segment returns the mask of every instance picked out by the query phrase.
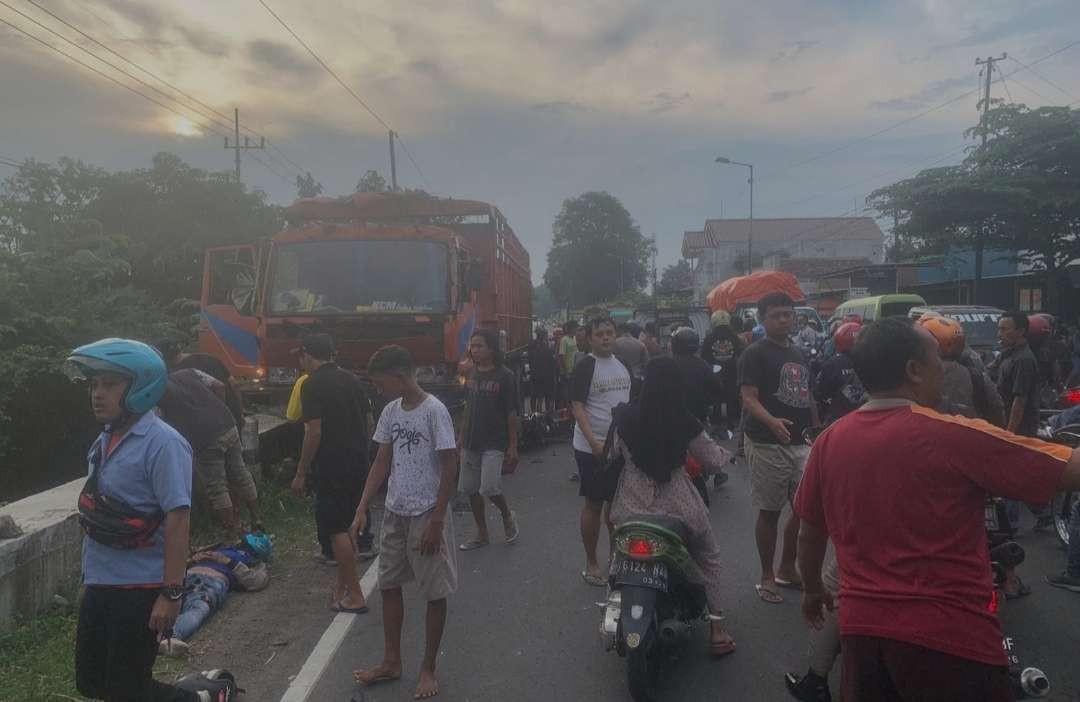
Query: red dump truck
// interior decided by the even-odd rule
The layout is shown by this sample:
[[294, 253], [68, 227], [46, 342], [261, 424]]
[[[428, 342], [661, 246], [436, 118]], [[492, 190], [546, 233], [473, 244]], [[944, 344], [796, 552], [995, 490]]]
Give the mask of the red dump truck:
[[436, 198], [420, 194], [361, 193], [345, 198], [304, 198], [285, 210], [286, 228], [264, 242], [208, 249], [205, 256], [199, 332], [199, 348], [220, 358], [236, 377], [247, 380], [246, 388], [263, 392], [289, 388], [299, 374], [296, 350], [305, 334], [327, 332], [336, 340], [339, 365], [362, 372], [372, 352], [385, 344], [398, 344], [410, 350], [420, 368], [419, 378], [429, 388], [453, 387], [472, 331], [480, 326], [498, 330], [510, 355], [527, 345], [530, 336], [532, 291], [529, 256], [496, 206], [479, 201]]

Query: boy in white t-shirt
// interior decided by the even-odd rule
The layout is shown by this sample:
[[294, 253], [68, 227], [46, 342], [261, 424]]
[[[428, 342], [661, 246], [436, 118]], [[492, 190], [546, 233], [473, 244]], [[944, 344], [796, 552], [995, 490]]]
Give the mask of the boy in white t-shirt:
[[580, 479], [580, 496], [585, 498], [580, 520], [581, 532], [587, 567], [580, 575], [590, 586], [605, 587], [608, 580], [598, 561], [597, 552], [601, 522], [607, 524], [610, 539], [612, 529], [605, 505], [609, 506], [615, 492], [617, 476], [603, 469], [600, 458], [612, 418], [612, 409], [630, 399], [631, 376], [628, 370], [613, 354], [617, 328], [610, 317], [597, 317], [587, 323], [591, 353], [575, 365], [570, 383], [570, 396], [575, 424], [573, 446]]
[[356, 682], [366, 685], [398, 679], [401, 674], [401, 634], [404, 612], [402, 585], [415, 580], [427, 601], [425, 654], [414, 699], [426, 699], [437, 695], [436, 661], [447, 613], [447, 596], [457, 588], [456, 550], [449, 546], [452, 529], [448, 504], [456, 486], [457, 458], [454, 428], [448, 411], [441, 401], [423, 391], [416, 382], [411, 354], [399, 345], [380, 348], [369, 361], [368, 375], [384, 398], [391, 400], [381, 412], [374, 438], [379, 447], [349, 533], [357, 534], [363, 530], [369, 505], [389, 477], [380, 541], [379, 576], [386, 647], [382, 663], [368, 670], [353, 672]]

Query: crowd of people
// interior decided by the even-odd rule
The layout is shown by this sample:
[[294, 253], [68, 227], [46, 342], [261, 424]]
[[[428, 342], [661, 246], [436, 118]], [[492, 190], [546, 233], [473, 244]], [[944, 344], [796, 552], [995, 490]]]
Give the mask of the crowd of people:
[[[796, 317], [793, 300], [778, 292], [760, 299], [754, 327], [718, 311], [704, 340], [692, 328], [675, 328], [663, 345], [654, 326], [618, 325], [605, 315], [565, 325], [551, 338], [540, 328], [530, 345], [528, 386], [505, 365], [499, 333], [479, 328], [470, 337], [463, 412], [457, 426], [442, 401], [420, 388], [410, 352], [394, 345], [374, 353], [365, 371], [384, 405], [378, 413], [365, 383], [335, 363], [334, 339], [322, 333], [306, 336], [297, 353], [304, 376], [289, 410], [305, 428], [293, 489], [300, 496], [313, 489], [319, 561], [338, 569], [329, 605], [335, 612], [367, 613], [357, 563], [377, 555], [385, 647], [380, 663], [355, 673], [357, 684], [370, 685], [402, 676], [403, 586], [414, 582], [426, 602], [425, 647], [414, 697], [422, 700], [439, 694], [436, 666], [450, 596], [458, 585], [458, 554], [491, 546], [486, 505], [497, 510], [506, 546], [519, 539], [519, 524], [501, 482], [518, 465], [519, 413], [567, 407], [571, 415], [586, 585], [609, 585], [600, 537], [632, 513], [670, 514], [687, 526], [687, 547], [705, 587], [711, 656], [731, 655], [737, 644], [721, 622], [720, 558], [711, 525], [707, 475], [718, 489], [737, 453], [746, 455], [761, 572], [754, 590], [765, 605], [784, 602], [783, 589], [802, 592], [803, 614], [813, 631], [808, 672], [786, 678], [791, 695], [802, 700], [829, 700], [828, 675], [841, 656], [846, 700], [1008, 700], [1000, 628], [985, 608], [993, 590], [982, 518], [988, 492], [1028, 506], [1043, 529], [1051, 496], [1061, 489], [1080, 489], [1080, 459], [1074, 451], [1036, 439], [1046, 358], [1030, 344], [1032, 317], [1012, 311], [998, 322], [1002, 353], [988, 369], [966, 345], [961, 324], [932, 313], [919, 320], [841, 320], [815, 364], [805, 349], [824, 347], [817, 331]], [[232, 676], [220, 670], [194, 674], [170, 685], [154, 680], [151, 667], [158, 652], [184, 651], [190, 637], [231, 591], [266, 588], [272, 547], [259, 522], [256, 485], [242, 458], [239, 435], [242, 407], [226, 370], [214, 358], [109, 338], [74, 350], [68, 364], [90, 382], [91, 409], [105, 429], [90, 449], [90, 474], [79, 503], [86, 536], [76, 653], [76, 681], [82, 695], [107, 700], [229, 701], [237, 689]], [[200, 488], [223, 536], [220, 544], [188, 553], [193, 486]], [[1080, 592], [1080, 534], [1075, 534], [1065, 570], [1045, 578], [1052, 585]], [[456, 491], [468, 497], [474, 525], [469, 536], [455, 545], [450, 504]], [[1002, 588], [1007, 599], [1031, 594], [1030, 587], [1011, 571]], [[378, 500], [385, 504], [376, 542], [370, 509]], [[1059, 380], [1077, 372], [1075, 365], [1050, 370]]]

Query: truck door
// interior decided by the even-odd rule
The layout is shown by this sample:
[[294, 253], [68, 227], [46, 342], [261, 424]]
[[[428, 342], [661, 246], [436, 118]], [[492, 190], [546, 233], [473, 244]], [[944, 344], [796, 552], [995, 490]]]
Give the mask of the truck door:
[[205, 256], [199, 331], [199, 349], [222, 360], [236, 377], [260, 378], [257, 305], [257, 272], [254, 245], [237, 245], [208, 249]]

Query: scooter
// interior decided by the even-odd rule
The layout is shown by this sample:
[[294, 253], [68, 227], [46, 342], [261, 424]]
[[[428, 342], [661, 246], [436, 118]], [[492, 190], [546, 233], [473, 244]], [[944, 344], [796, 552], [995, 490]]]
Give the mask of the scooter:
[[686, 548], [687, 528], [678, 519], [657, 515], [635, 515], [618, 525], [614, 533], [615, 555], [610, 566], [608, 599], [599, 604], [603, 612], [601, 631], [607, 651], [613, 650], [626, 659], [629, 691], [634, 702], [655, 702], [662, 668], [690, 638], [698, 626], [715, 618], [707, 613], [704, 587], [689, 581], [686, 569], [690, 557]]

